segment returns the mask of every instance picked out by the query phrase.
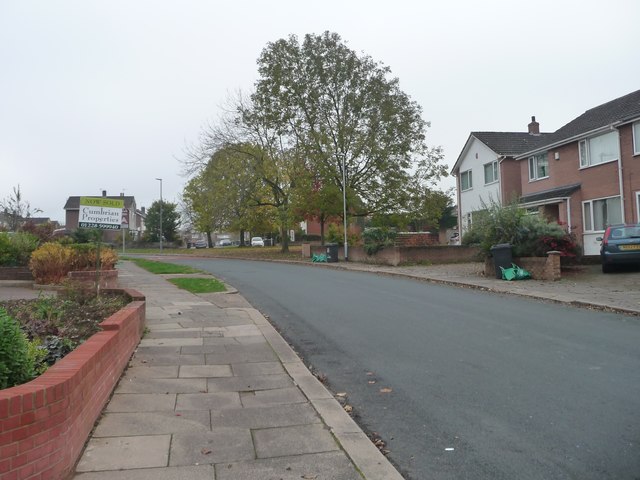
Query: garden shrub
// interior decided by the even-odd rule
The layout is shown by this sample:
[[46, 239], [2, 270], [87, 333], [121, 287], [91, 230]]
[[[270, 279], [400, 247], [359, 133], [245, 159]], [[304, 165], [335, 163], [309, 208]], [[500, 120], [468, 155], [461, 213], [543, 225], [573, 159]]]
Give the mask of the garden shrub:
[[580, 249], [573, 236], [567, 233], [564, 227], [555, 222], [549, 222], [542, 216], [529, 214], [515, 202], [503, 207], [492, 201], [479, 215], [475, 215], [473, 225], [463, 236], [462, 245], [478, 245], [485, 255], [489, 255], [492, 245], [508, 243], [512, 246], [512, 252], [515, 257], [522, 257], [545, 256], [548, 251], [553, 250], [560, 251], [562, 256], [575, 256]]
[[32, 253], [38, 247], [38, 238], [30, 233], [18, 232], [20, 233], [0, 233], [0, 266], [27, 266]]
[[28, 382], [35, 377], [34, 364], [35, 350], [30, 350], [29, 342], [26, 336], [21, 330], [18, 322], [8, 315], [4, 309], [0, 308], [0, 389], [9, 388], [13, 386]]
[[396, 230], [385, 227], [371, 227], [365, 229], [362, 235], [363, 247], [365, 251], [368, 255], [372, 255], [386, 247], [394, 245], [396, 236]]
[[[78, 271], [95, 270], [96, 266], [97, 249], [95, 245], [85, 244], [64, 245], [57, 243], [46, 243], [33, 252], [29, 266], [37, 283], [42, 284], [52, 283], [57, 284], [62, 282], [70, 271]], [[102, 270], [113, 270], [118, 260], [117, 252], [110, 248], [102, 247], [100, 254]]]
[[46, 243], [32, 253], [29, 266], [36, 283], [41, 284], [60, 283], [64, 280], [71, 268], [73, 252], [69, 247], [56, 243]]

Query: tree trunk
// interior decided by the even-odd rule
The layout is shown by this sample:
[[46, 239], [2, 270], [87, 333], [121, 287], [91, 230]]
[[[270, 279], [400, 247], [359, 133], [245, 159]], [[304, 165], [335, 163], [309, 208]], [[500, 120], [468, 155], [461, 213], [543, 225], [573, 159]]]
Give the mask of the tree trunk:
[[244, 229], [240, 229], [240, 247], [244, 247], [245, 245], [245, 239], [244, 241], [245, 235], [245, 231]]
[[208, 247], [210, 248], [214, 246], [212, 240], [211, 236], [211, 232], [209, 230], [207, 233], [206, 231], [207, 243]]
[[325, 222], [326, 220], [324, 214], [319, 215], [320, 227], [321, 245], [325, 245]]

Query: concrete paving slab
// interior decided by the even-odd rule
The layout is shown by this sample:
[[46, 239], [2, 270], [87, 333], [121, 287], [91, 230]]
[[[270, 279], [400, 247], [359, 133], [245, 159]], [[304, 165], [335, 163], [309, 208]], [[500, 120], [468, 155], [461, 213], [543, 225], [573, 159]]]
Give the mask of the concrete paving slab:
[[256, 363], [273, 362], [279, 360], [275, 352], [266, 350], [251, 352], [236, 351], [223, 353], [213, 353], [205, 355], [205, 361], [207, 365], [224, 364]]
[[201, 345], [203, 344], [203, 338], [176, 338], [154, 339], [149, 339], [143, 338], [140, 343], [140, 347], [163, 346], [174, 346]]
[[185, 433], [210, 430], [210, 416], [208, 411], [181, 411], [164, 412], [155, 412], [115, 413], [106, 413], [95, 430], [93, 436], [94, 438], [107, 437], [118, 437], [123, 436], [172, 434], [177, 433]]
[[358, 473], [342, 452], [329, 452], [310, 455], [301, 455], [288, 457], [264, 459], [248, 462], [216, 465], [216, 480], [266, 480], [270, 479], [287, 480], [313, 479], [318, 480], [362, 480], [362, 476]]
[[269, 375], [277, 375], [286, 373], [281, 363], [279, 362], [257, 362], [253, 363], [239, 363], [230, 365], [235, 376], [246, 376]]
[[147, 378], [178, 378], [178, 373], [179, 367], [175, 365], [169, 366], [152, 366], [130, 367], [126, 370], [123, 379], [127, 381], [136, 379]]
[[147, 365], [165, 366], [174, 365], [203, 365], [205, 362], [205, 355], [188, 355], [153, 353], [147, 354], [138, 352], [130, 362], [130, 365], [136, 366]]
[[140, 378], [126, 382], [120, 382], [116, 389], [116, 393], [197, 393], [207, 390], [206, 379], [202, 378], [180, 378], [176, 379], [154, 378]]
[[78, 474], [73, 478], [77, 480], [213, 480], [215, 475], [214, 466], [210, 465], [174, 467], [156, 468], [132, 469], [116, 471], [92, 472]]
[[302, 426], [262, 429], [253, 431], [253, 435], [256, 449], [257, 458], [267, 458], [326, 452], [339, 450], [339, 446], [324, 425], [306, 425]]
[[234, 392], [267, 390], [291, 387], [294, 385], [291, 379], [288, 375], [270, 375], [268, 376], [250, 376], [210, 379], [207, 380], [207, 387], [209, 392], [236, 391]]
[[265, 390], [250, 392], [241, 392], [240, 397], [243, 407], [256, 407], [302, 403], [307, 402], [307, 399], [297, 387], [291, 387], [289, 388], [285, 388], [269, 390]]
[[177, 398], [176, 409], [181, 411], [194, 410], [213, 410], [218, 411], [222, 409], [237, 408], [241, 407], [239, 393], [235, 392], [218, 392], [216, 393], [204, 393], [182, 394], [178, 394]]
[[211, 412], [211, 423], [213, 428], [220, 427], [231, 427], [255, 429], [302, 425], [320, 423], [321, 421], [313, 407], [307, 403], [301, 403], [299, 404], [292, 404], [253, 408], [234, 408]]
[[173, 322], [167, 323], [147, 322], [147, 325], [146, 325], [150, 332], [162, 331], [163, 330], [173, 330], [178, 329], [183, 327], [179, 323]]
[[262, 334], [256, 325], [252, 324], [245, 325], [235, 325], [224, 327], [224, 337], [234, 337], [255, 336], [259, 336]]
[[181, 366], [180, 365], [179, 378], [208, 378], [231, 377], [232, 375], [231, 365], [185, 365]]
[[180, 354], [217, 354], [226, 353], [227, 351], [225, 344], [221, 343], [221, 344], [212, 345], [190, 346], [185, 346], [180, 348]]
[[232, 428], [218, 428], [213, 431], [193, 433], [182, 433], [174, 434], [171, 442], [170, 461], [170, 466], [212, 464], [224, 462], [234, 462], [255, 459], [255, 453], [251, 433], [248, 429]]
[[106, 407], [106, 412], [121, 412], [119, 413], [129, 412], [174, 411], [176, 404], [176, 400], [177, 394], [114, 394]]
[[146, 435], [142, 436], [134, 436], [103, 438], [94, 438], [90, 440], [81, 459], [76, 468], [78, 472], [143, 468], [167, 466], [169, 459], [169, 450], [171, 439], [170, 435]]

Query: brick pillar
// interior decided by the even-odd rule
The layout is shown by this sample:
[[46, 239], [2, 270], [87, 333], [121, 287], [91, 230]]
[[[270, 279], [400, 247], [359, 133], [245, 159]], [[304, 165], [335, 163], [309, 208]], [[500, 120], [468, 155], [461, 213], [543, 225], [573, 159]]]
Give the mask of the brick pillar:
[[545, 278], [552, 279], [550, 280], [556, 281], [561, 279], [561, 263], [560, 258], [562, 253], [558, 251], [548, 251], [547, 254], [547, 259], [545, 269]]

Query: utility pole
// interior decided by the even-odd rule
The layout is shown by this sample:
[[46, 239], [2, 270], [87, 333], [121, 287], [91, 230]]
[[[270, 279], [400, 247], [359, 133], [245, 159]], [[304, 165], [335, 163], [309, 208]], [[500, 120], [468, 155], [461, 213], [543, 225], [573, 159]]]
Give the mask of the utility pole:
[[163, 238], [162, 217], [163, 204], [162, 193], [162, 178], [156, 178], [160, 183], [160, 216], [159, 220], [160, 226], [160, 236], [159, 234], [160, 242], [160, 253], [162, 253], [163, 249]]

